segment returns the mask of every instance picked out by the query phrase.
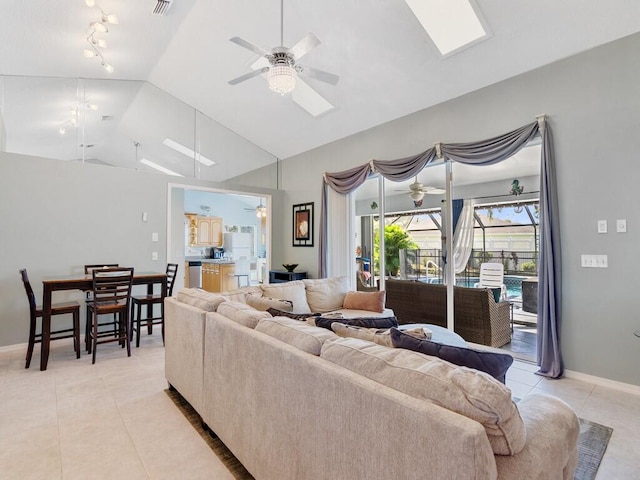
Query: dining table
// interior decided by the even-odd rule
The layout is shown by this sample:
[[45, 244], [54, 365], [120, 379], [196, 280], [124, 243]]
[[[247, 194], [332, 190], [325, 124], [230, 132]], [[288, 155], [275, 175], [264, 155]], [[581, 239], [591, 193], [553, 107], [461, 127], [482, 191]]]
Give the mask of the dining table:
[[[93, 290], [93, 279], [92, 274], [77, 273], [79, 274], [43, 276], [43, 304], [42, 327], [42, 338], [41, 349], [40, 370], [43, 371], [47, 369], [48, 360], [50, 349], [51, 319], [51, 309], [53, 292], [58, 291], [78, 290], [85, 291]], [[165, 272], [139, 271], [134, 271], [132, 282], [133, 285], [147, 285], [147, 294], [153, 294], [154, 285], [160, 284], [162, 298], [166, 297], [167, 293], [167, 276]]]

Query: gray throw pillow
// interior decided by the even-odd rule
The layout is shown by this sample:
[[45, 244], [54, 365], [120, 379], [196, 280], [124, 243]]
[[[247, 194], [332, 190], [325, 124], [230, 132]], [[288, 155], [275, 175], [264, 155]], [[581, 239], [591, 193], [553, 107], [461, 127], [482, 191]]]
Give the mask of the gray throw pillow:
[[320, 315], [319, 313], [295, 313], [284, 311], [274, 308], [268, 308], [266, 311], [273, 317], [279, 316], [304, 321], [308, 318]]
[[395, 348], [402, 348], [437, 357], [459, 366], [464, 366], [485, 372], [504, 384], [507, 370], [513, 364], [513, 359], [510, 355], [447, 345], [434, 342], [424, 339], [420, 339], [402, 332], [396, 328], [392, 328], [390, 333], [392, 343]]

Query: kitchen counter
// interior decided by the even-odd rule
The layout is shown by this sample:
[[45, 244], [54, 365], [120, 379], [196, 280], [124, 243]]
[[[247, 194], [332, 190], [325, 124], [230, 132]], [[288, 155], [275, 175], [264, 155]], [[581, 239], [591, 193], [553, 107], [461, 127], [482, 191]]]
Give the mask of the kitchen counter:
[[226, 259], [217, 259], [201, 257], [185, 257], [185, 261], [187, 262], [192, 261], [201, 261], [204, 265], [204, 263], [223, 264], [232, 264], [236, 263], [232, 260]]

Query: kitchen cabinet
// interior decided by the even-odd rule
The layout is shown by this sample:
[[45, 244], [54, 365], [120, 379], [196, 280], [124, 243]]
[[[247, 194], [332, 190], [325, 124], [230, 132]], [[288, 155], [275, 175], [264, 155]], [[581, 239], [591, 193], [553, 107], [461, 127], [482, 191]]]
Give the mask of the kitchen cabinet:
[[208, 263], [203, 263], [202, 274], [202, 288], [207, 291], [212, 292], [221, 292], [220, 264]]
[[189, 246], [209, 246], [218, 247], [222, 246], [223, 240], [223, 219], [220, 217], [209, 217], [194, 215], [187, 215], [189, 222]]
[[202, 288], [207, 291], [212, 292], [223, 292], [236, 289], [237, 287], [237, 281], [234, 275], [235, 271], [235, 265], [233, 264], [207, 263], [203, 262], [202, 271]]

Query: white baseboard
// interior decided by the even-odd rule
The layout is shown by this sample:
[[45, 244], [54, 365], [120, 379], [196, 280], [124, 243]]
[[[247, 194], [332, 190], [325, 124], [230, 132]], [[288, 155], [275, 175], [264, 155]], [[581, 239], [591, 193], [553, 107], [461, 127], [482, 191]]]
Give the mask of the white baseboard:
[[613, 389], [640, 396], [640, 385], [629, 384], [605, 378], [568, 370], [564, 370], [564, 377], [567, 378], [593, 384], [604, 387]]

